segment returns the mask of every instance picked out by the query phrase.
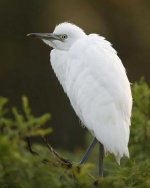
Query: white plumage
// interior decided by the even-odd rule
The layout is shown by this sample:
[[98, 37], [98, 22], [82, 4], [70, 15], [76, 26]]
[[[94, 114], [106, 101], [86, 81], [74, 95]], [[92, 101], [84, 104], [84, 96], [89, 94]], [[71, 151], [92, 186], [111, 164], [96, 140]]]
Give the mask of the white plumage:
[[82, 122], [98, 140], [103, 144], [105, 151], [114, 154], [118, 164], [123, 155], [129, 157], [128, 145], [129, 137], [129, 129], [132, 104], [132, 99], [130, 86], [125, 69], [115, 50], [114, 50], [109, 42], [105, 40], [105, 38], [95, 34], [86, 35], [82, 29], [70, 23], [62, 23], [55, 27], [53, 34], [61, 40], [50, 40], [45, 37], [43, 41], [54, 48], [50, 54], [50, 60], [54, 71], [58, 79], [62, 85], [67, 95], [70, 100], [71, 104], [77, 115]]

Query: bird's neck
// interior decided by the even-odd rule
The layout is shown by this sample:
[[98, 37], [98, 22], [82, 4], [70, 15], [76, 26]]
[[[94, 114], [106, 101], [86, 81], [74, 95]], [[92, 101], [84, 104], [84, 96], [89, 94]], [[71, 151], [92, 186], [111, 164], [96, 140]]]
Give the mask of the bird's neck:
[[66, 77], [67, 65], [67, 61], [66, 54], [67, 56], [67, 51], [65, 51], [53, 49], [50, 54], [50, 59], [52, 67], [59, 81], [63, 87], [64, 89], [64, 91], [66, 91], [65, 84]]

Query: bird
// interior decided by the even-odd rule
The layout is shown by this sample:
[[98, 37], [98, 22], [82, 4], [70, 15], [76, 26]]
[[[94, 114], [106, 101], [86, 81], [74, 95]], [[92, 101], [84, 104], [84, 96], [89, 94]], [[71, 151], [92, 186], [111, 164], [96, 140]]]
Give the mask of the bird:
[[129, 157], [128, 143], [129, 141], [131, 120], [132, 102], [131, 84], [128, 79], [125, 67], [123, 66], [122, 62], [112, 44], [103, 37], [96, 33], [86, 34], [84, 30], [76, 25], [68, 22], [64, 22], [57, 25], [52, 33], [29, 33], [27, 36], [38, 38], [51, 47], [52, 47], [50, 54], [50, 61], [52, 68], [70, 101], [70, 103], [79, 119], [86, 128], [91, 132], [93, 139], [80, 162], [80, 164], [84, 164], [95, 145], [97, 142], [99, 145], [99, 162], [98, 166], [99, 170], [98, 175], [102, 177], [103, 175], [103, 162], [104, 156], [108, 153], [113, 154], [118, 164], [120, 164], [120, 159], [124, 156]]

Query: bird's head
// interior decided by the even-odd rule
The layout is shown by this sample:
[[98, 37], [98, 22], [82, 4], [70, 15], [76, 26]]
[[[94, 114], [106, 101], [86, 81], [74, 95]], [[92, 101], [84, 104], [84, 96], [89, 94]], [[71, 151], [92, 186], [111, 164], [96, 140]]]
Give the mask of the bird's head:
[[29, 36], [34, 37], [42, 39], [45, 43], [53, 48], [61, 50], [68, 50], [72, 45], [73, 44], [80, 38], [86, 36], [85, 32], [82, 29], [75, 25], [70, 23], [65, 22], [56, 26], [53, 32], [54, 33], [31, 33], [26, 36]]

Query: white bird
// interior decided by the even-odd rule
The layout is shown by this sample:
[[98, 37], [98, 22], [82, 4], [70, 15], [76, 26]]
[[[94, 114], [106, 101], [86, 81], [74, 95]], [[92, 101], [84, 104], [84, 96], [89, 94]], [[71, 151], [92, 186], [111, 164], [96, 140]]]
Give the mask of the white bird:
[[50, 54], [50, 61], [53, 69], [57, 77], [69, 99], [74, 110], [81, 121], [92, 134], [94, 138], [91, 144], [87, 150], [83, 158], [80, 162], [81, 164], [85, 162], [90, 152], [98, 140], [99, 144], [99, 175], [103, 177], [103, 154], [108, 152], [114, 154], [116, 160], [120, 165], [120, 160], [124, 155], [129, 157], [128, 145], [130, 130], [129, 131], [132, 103], [132, 98], [130, 84], [127, 77], [125, 69], [120, 59], [117, 55], [117, 53], [110, 43], [103, 37], [96, 34], [91, 34], [87, 35], [81, 28], [73, 24], [65, 22], [56, 26], [53, 33], [30, 33], [28, 36], [36, 37], [41, 39], [53, 49]]

